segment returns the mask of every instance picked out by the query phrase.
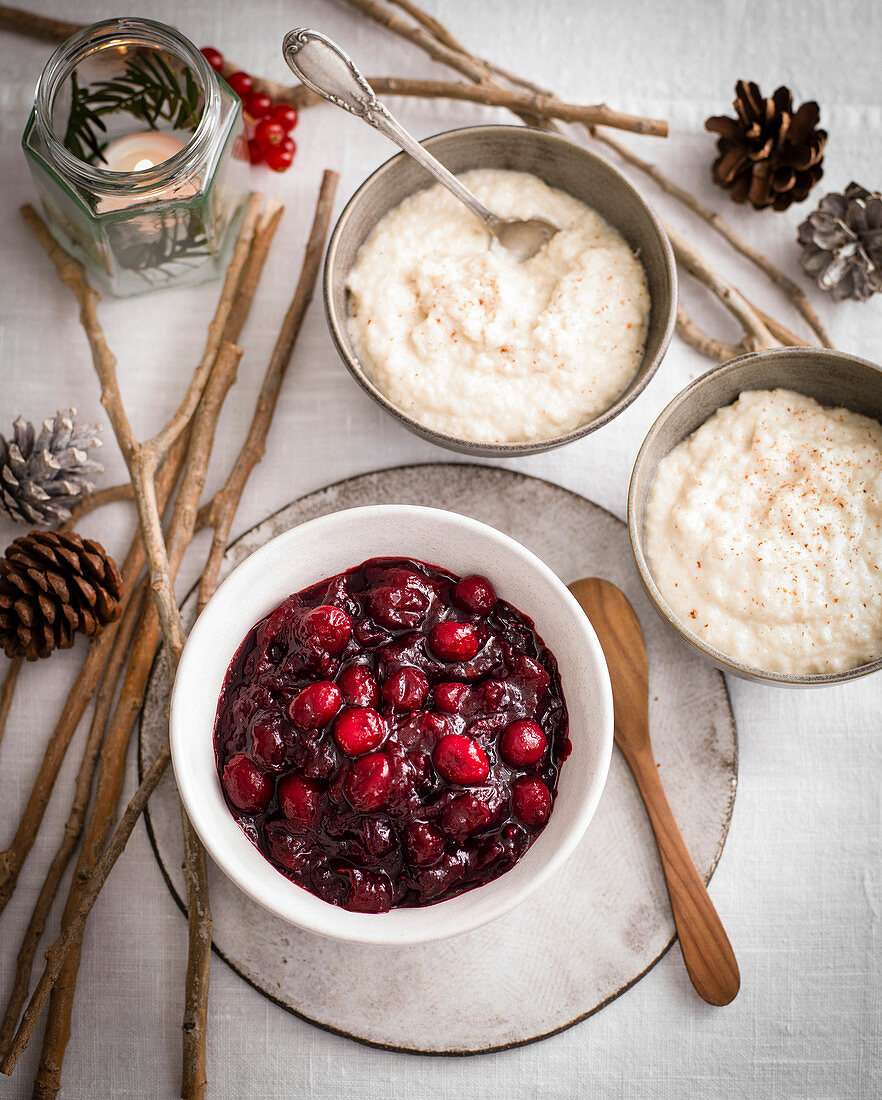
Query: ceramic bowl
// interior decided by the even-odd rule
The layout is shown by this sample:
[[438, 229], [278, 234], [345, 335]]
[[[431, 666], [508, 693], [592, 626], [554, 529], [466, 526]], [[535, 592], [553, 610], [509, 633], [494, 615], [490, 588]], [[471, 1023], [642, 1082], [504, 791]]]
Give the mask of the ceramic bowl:
[[[584, 833], [600, 798], [610, 761], [613, 735], [612, 695], [605, 659], [593, 629], [567, 588], [545, 564], [515, 540], [482, 523], [442, 509], [384, 505], [342, 511], [304, 523], [266, 543], [235, 569], [208, 603], [188, 638], [174, 685], [170, 713], [172, 755], [178, 788], [187, 812], [210, 855], [235, 884], [258, 903], [294, 925], [328, 937], [361, 943], [397, 945], [428, 941], [462, 933], [504, 914], [558, 872]], [[515, 867], [493, 881], [455, 898], [424, 907], [395, 909], [383, 914], [352, 913], [324, 901], [282, 876], [247, 839], [225, 804], [216, 766], [213, 733], [219, 694], [228, 666], [248, 631], [290, 594], [371, 558], [387, 556], [412, 557], [464, 574], [479, 572], [491, 576], [499, 595], [529, 616], [558, 661], [568, 710], [572, 753], [562, 767], [555, 804], [548, 824]]]
[[651, 313], [642, 363], [633, 380], [612, 405], [594, 419], [559, 437], [526, 443], [477, 443], [436, 432], [399, 410], [367, 377], [356, 355], [347, 324], [347, 278], [362, 244], [379, 220], [406, 197], [435, 183], [407, 154], [399, 154], [377, 169], [357, 190], [342, 213], [330, 239], [324, 273], [324, 300], [330, 332], [337, 351], [356, 382], [399, 423], [426, 439], [448, 449], [474, 455], [513, 457], [550, 450], [594, 432], [622, 412], [645, 388], [665, 354], [674, 329], [677, 303], [677, 277], [673, 253], [663, 227], [639, 193], [617, 170], [601, 158], [559, 136], [521, 126], [487, 125], [447, 131], [421, 143], [455, 174], [480, 167], [526, 171], [594, 208], [621, 233], [645, 266], [651, 302]]
[[866, 360], [830, 350], [813, 348], [783, 348], [747, 354], [711, 370], [689, 385], [667, 405], [653, 425], [638, 454], [631, 478], [628, 503], [628, 522], [632, 546], [643, 584], [657, 612], [676, 635], [690, 648], [722, 670], [742, 678], [773, 685], [802, 687], [830, 685], [856, 679], [882, 668], [882, 656], [868, 664], [831, 674], [795, 675], [765, 671], [726, 656], [691, 633], [670, 608], [657, 585], [645, 553], [644, 529], [647, 498], [660, 461], [720, 408], [732, 404], [743, 391], [782, 388], [809, 395], [825, 406], [846, 408], [882, 421], [882, 368]]

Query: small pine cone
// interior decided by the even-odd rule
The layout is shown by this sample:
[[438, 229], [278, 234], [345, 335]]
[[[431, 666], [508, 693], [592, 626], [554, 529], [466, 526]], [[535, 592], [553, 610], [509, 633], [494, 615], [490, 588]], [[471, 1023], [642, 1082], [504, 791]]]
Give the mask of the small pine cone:
[[103, 472], [103, 465], [88, 458], [88, 450], [101, 445], [97, 427], [77, 425], [75, 408], [65, 413], [59, 411], [55, 418], [45, 420], [39, 435], [32, 424], [20, 416], [14, 421], [11, 439], [0, 436], [0, 506], [13, 520], [45, 527], [57, 527], [71, 517], [71, 508], [94, 489], [88, 476]]
[[819, 288], [830, 293], [835, 301], [849, 298], [863, 301], [882, 290], [882, 193], [869, 191], [852, 181], [843, 194], [831, 193], [822, 199], [818, 208], [798, 228], [798, 241], [803, 247], [800, 260], [802, 268], [817, 284]]
[[791, 203], [803, 201], [823, 175], [822, 164], [827, 133], [817, 128], [820, 116], [818, 104], [812, 100], [803, 104], [794, 112], [791, 92], [785, 87], [779, 87], [771, 98], [763, 98], [756, 83], [740, 81], [736, 85], [736, 97], [733, 103], [736, 117], [716, 116], [706, 119], [705, 128], [720, 135], [717, 142], [718, 156], [712, 167], [712, 179], [721, 187], [730, 190], [732, 199], [737, 202], [750, 202], [756, 209], [771, 208], [783, 212]]
[[73, 646], [75, 631], [91, 636], [119, 617], [122, 580], [117, 566], [99, 543], [72, 533], [34, 531], [13, 541], [0, 563], [0, 642], [8, 657], [25, 656], [29, 661], [48, 656], [55, 648], [64, 649]]

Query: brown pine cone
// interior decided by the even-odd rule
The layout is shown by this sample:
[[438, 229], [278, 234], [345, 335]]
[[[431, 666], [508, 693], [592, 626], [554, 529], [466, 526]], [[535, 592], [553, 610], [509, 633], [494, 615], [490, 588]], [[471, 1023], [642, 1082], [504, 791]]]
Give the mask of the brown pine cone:
[[72, 533], [34, 531], [13, 541], [0, 563], [0, 642], [8, 657], [25, 656], [29, 661], [48, 656], [55, 648], [64, 649], [73, 646], [75, 631], [91, 636], [119, 617], [122, 579], [115, 563], [99, 543]]
[[817, 128], [821, 112], [816, 101], [806, 102], [794, 112], [791, 92], [785, 87], [779, 87], [771, 98], [763, 98], [756, 83], [740, 81], [736, 84], [736, 97], [733, 104], [737, 118], [716, 115], [706, 120], [705, 128], [720, 135], [717, 144], [719, 154], [712, 167], [712, 177], [718, 185], [730, 191], [735, 202], [749, 202], [757, 209], [771, 207], [778, 211], [785, 210], [791, 203], [803, 201], [823, 175], [822, 164], [827, 133]]

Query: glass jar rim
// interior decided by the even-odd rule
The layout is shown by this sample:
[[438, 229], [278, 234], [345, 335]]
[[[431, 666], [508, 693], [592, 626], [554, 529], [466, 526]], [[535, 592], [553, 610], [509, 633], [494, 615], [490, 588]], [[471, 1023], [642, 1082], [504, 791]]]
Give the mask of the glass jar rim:
[[[34, 111], [36, 122], [53, 162], [71, 180], [81, 186], [108, 194], [119, 192], [139, 194], [149, 192], [181, 174], [191, 174], [209, 148], [221, 111], [220, 93], [214, 72], [198, 49], [185, 37], [173, 28], [153, 20], [130, 17], [121, 17], [97, 22], [78, 31], [59, 46], [48, 60], [41, 74], [35, 94]], [[170, 50], [192, 69], [200, 85], [204, 98], [202, 115], [192, 136], [182, 149], [152, 167], [134, 172], [120, 172], [89, 164], [72, 154], [56, 136], [52, 125], [51, 114], [55, 96], [61, 83], [86, 57], [110, 48], [137, 45]]]

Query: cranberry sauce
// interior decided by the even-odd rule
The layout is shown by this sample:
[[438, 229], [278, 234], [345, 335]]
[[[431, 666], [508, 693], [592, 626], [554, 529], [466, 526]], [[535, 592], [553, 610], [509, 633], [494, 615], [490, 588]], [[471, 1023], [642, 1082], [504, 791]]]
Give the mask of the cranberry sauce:
[[229, 667], [219, 701], [214, 737], [218, 770], [229, 809], [254, 844], [287, 877], [326, 901], [359, 912], [383, 912], [394, 906], [420, 906], [449, 898], [494, 879], [518, 861], [549, 819], [560, 766], [569, 752], [567, 713], [555, 659], [524, 615], [497, 597], [489, 580], [476, 576], [461, 578], [420, 561], [386, 558], [372, 560], [290, 597], [250, 631]]

